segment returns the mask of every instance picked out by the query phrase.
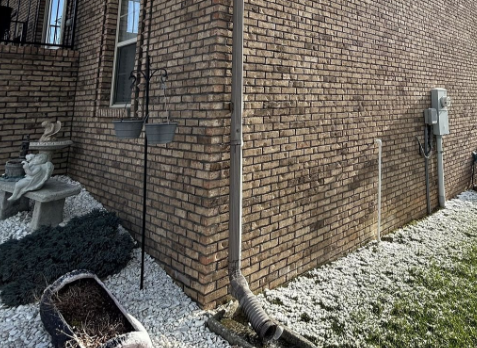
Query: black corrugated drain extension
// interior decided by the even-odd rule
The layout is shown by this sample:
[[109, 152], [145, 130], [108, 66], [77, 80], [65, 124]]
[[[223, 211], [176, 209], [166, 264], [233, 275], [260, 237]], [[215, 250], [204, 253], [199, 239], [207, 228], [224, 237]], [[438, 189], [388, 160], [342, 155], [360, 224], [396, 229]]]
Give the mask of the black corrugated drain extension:
[[245, 278], [241, 275], [236, 276], [231, 280], [232, 294], [238, 300], [241, 307], [253, 328], [259, 335], [261, 339], [268, 341], [273, 339], [277, 339], [281, 336], [283, 329], [271, 320], [262, 308], [255, 296], [250, 290]]

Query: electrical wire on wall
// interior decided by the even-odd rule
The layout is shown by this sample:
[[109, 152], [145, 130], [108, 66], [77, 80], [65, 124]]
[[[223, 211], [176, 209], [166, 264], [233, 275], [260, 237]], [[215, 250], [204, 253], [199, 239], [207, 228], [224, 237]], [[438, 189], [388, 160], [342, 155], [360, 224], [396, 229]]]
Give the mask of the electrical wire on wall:
[[477, 162], [477, 151], [473, 151], [475, 152], [472, 152], [472, 156], [471, 173], [471, 182], [472, 186], [471, 186], [473, 190], [477, 190], [475, 184], [474, 180], [475, 170], [475, 166]]

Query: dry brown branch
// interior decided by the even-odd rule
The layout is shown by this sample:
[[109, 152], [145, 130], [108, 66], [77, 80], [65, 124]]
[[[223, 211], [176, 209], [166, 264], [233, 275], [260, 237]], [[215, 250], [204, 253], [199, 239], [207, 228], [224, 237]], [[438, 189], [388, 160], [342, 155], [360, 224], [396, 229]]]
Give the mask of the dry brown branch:
[[106, 292], [92, 279], [82, 279], [65, 287], [54, 297], [53, 301], [55, 306], [63, 316], [66, 322], [71, 326], [73, 333], [72, 340], [69, 341], [65, 348], [96, 348], [110, 339], [117, 336], [134, 330], [130, 324]]

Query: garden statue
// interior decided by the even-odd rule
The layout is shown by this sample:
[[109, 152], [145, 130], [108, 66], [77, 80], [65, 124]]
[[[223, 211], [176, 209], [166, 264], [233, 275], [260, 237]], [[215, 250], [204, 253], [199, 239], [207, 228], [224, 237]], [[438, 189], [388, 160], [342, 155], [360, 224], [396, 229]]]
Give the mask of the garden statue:
[[23, 194], [40, 189], [51, 176], [53, 172], [54, 167], [52, 163], [48, 161], [48, 156], [45, 154], [28, 154], [25, 161], [22, 161], [26, 176], [15, 184], [13, 195], [7, 201], [14, 201], [20, 198]]
[[45, 130], [43, 134], [39, 140], [41, 142], [46, 142], [51, 141], [60, 130], [62, 125], [60, 121], [58, 121], [54, 123], [50, 121], [45, 121], [41, 124], [45, 129]]

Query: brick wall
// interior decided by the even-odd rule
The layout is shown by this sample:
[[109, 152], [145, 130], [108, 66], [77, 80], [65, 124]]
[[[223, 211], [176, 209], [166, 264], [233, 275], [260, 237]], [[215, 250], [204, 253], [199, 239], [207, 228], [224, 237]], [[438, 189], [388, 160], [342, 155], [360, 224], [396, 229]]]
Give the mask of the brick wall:
[[[473, 1], [380, 1], [356, 2], [336, 0], [294, 1], [246, 1], [244, 153], [244, 226], [243, 259], [244, 272], [254, 290], [277, 286], [318, 265], [341, 256], [374, 238], [376, 230], [377, 158], [376, 137], [383, 140], [383, 234], [412, 220], [424, 217], [426, 212], [424, 161], [419, 155], [416, 138], [423, 139], [423, 109], [430, 107], [430, 90], [435, 87], [447, 88], [454, 101], [450, 114], [451, 135], [444, 137], [447, 198], [469, 188], [471, 153], [477, 146], [472, 136], [476, 132], [473, 99], [476, 91], [475, 41], [477, 8]], [[228, 292], [227, 265], [230, 92], [231, 74], [231, 0], [184, 1], [170, 0], [153, 3], [151, 30], [138, 38], [138, 64], [142, 68], [148, 46], [154, 68], [168, 68], [172, 116], [179, 124], [175, 141], [167, 146], [150, 146], [147, 227], [147, 249], [183, 287], [186, 293], [205, 307], [211, 307], [224, 300]], [[110, 209], [119, 212], [126, 225], [138, 238], [141, 224], [143, 139], [119, 142], [113, 135], [112, 120], [121, 116], [121, 111], [108, 107], [118, 1], [84, 1], [78, 12], [78, 49], [81, 53], [73, 130], [74, 149], [68, 174], [80, 181]], [[151, 92], [151, 121], [156, 122], [163, 113], [160, 84], [154, 83]], [[435, 155], [430, 165], [432, 206], [437, 209], [437, 177]], [[143, 112], [142, 89], [138, 101], [139, 116]], [[143, 1], [142, 8], [149, 9], [150, 1]]]
[[[246, 1], [245, 43], [244, 192], [244, 270], [254, 290], [277, 286], [322, 263], [341, 256], [374, 238], [376, 232], [377, 170], [377, 149], [373, 143], [377, 137], [383, 140], [383, 202], [382, 225], [384, 234], [412, 220], [424, 217], [426, 213], [424, 159], [419, 156], [416, 137], [423, 141], [423, 109], [430, 107], [430, 89], [437, 87], [447, 88], [454, 101], [450, 114], [451, 135], [444, 137], [447, 198], [451, 198], [469, 187], [471, 159], [470, 153], [476, 146], [472, 96], [476, 90], [475, 42], [472, 38], [477, 29], [473, 23], [477, 8], [473, 1], [455, 2], [432, 1], [419, 5], [403, 1], [395, 2], [375, 1], [354, 3], [347, 1]], [[218, 252], [208, 255], [209, 260], [218, 255], [218, 270], [226, 269], [227, 210], [223, 208], [217, 219]], [[436, 160], [434, 155], [430, 167], [432, 208], [438, 209]], [[226, 158], [210, 171], [212, 177], [227, 178], [227, 163]], [[228, 182], [217, 180], [216, 198], [225, 203]], [[445, 36], [435, 34], [446, 28]], [[224, 279], [219, 288], [227, 286]], [[227, 45], [231, 44], [229, 31]]]
[[[153, 69], [166, 68], [169, 74], [168, 90], [171, 106], [171, 118], [180, 123], [174, 143], [166, 146], [150, 146], [149, 151], [147, 218], [147, 249], [183, 287], [190, 296], [204, 305], [209, 305], [216, 299], [226, 295], [226, 287], [216, 292], [216, 280], [226, 276], [225, 270], [217, 271], [216, 263], [206, 257], [218, 249], [214, 231], [214, 220], [211, 215], [217, 214], [214, 189], [215, 181], [210, 172], [216, 161], [222, 160], [224, 144], [215, 144], [218, 139], [213, 134], [226, 132], [225, 122], [228, 112], [226, 88], [228, 62], [216, 63], [216, 58], [223, 56], [228, 48], [216, 45], [218, 40], [222, 40], [217, 31], [217, 1], [176, 1], [154, 2], [151, 35], [139, 35], [137, 54], [140, 68], [144, 69], [145, 56], [148, 49], [152, 58]], [[119, 140], [114, 137], [112, 121], [123, 116], [123, 110], [109, 107], [114, 44], [118, 6], [117, 1], [87, 1], [78, 10], [78, 24], [77, 49], [81, 52], [73, 129], [74, 145], [68, 174], [85, 184], [89, 191], [109, 209], [118, 212], [124, 224], [139, 240], [142, 211], [143, 139], [135, 140]], [[159, 122], [165, 113], [159, 80], [154, 80], [151, 86], [151, 122]], [[144, 85], [140, 87], [136, 103], [139, 117], [143, 116]], [[150, 2], [143, 3], [141, 7], [149, 10]], [[143, 26], [149, 28], [149, 15]]]
[[[23, 136], [30, 135], [31, 142], [39, 139], [44, 130], [40, 125], [44, 120], [57, 121], [62, 121], [63, 127], [57, 139], [70, 139], [76, 83], [78, 56], [77, 52], [62, 50], [52, 50], [30, 47], [19, 47], [1, 44], [0, 49], [0, 144], [0, 172], [4, 173], [4, 167], [7, 160], [18, 157]], [[54, 156], [55, 174], [66, 174], [68, 150], [64, 150]]]
[[[374, 237], [376, 229], [377, 171], [377, 149], [372, 145], [375, 138], [383, 140], [383, 228], [385, 234], [413, 219], [423, 218], [426, 211], [424, 171], [424, 159], [419, 156], [416, 137], [423, 141], [423, 109], [430, 107], [430, 90], [435, 87], [446, 88], [455, 101], [450, 113], [451, 135], [445, 137], [445, 165], [447, 194], [449, 198], [469, 187], [471, 152], [476, 146], [472, 96], [476, 90], [475, 42], [472, 38], [477, 28], [473, 22], [477, 9], [474, 2], [433, 1], [422, 3], [377, 1], [361, 2], [337, 1], [255, 1], [246, 5], [245, 152], [245, 219], [246, 241], [245, 256], [250, 258], [249, 272], [252, 288], [259, 289], [280, 284], [317, 265], [346, 253]], [[437, 208], [437, 178], [435, 155], [431, 163], [431, 191], [433, 208]]]

